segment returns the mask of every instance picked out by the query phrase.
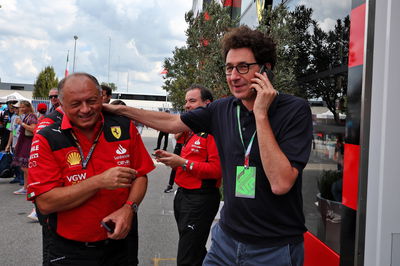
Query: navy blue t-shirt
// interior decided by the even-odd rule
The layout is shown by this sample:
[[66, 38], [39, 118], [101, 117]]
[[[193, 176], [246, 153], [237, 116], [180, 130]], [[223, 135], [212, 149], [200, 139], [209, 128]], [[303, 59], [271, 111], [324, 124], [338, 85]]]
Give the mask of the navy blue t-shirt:
[[239, 241], [252, 244], [262, 244], [266, 246], [275, 246], [300, 242], [303, 238], [303, 234], [306, 230], [304, 223], [303, 207], [301, 190], [302, 186], [302, 171], [308, 161], [311, 149], [312, 137], [312, 117], [309, 104], [303, 99], [281, 93], [275, 99], [268, 112], [270, 124], [280, 148], [293, 166], [299, 170], [299, 175], [290, 191], [284, 195], [276, 195], [272, 193], [269, 182], [262, 167], [257, 138], [254, 140], [251, 151], [249, 164], [256, 167], [256, 190], [254, 199], [235, 197], [235, 184], [236, 166], [244, 166], [244, 149], [238, 129], [237, 114], [237, 105], [241, 106], [240, 118], [244, 143], [247, 147], [256, 128], [255, 118], [252, 111], [248, 111], [238, 99], [231, 97], [220, 99], [209, 104], [205, 107], [199, 108], [181, 115], [181, 120], [195, 132], [208, 132], [214, 136], [219, 152], [223, 174], [224, 198], [225, 203], [221, 215], [220, 225], [224, 231]]

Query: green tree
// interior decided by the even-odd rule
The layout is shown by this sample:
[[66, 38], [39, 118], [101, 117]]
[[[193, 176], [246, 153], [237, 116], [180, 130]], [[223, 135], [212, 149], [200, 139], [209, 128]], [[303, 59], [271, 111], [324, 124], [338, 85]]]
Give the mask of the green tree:
[[304, 6], [297, 6], [294, 10], [290, 11], [284, 1], [272, 9], [270, 8], [264, 15], [264, 19], [260, 24], [259, 29], [268, 33], [274, 40], [277, 44], [277, 63], [274, 71], [275, 75], [274, 86], [278, 90], [299, 96], [305, 98], [321, 98], [326, 104], [328, 109], [332, 112], [337, 123], [339, 123], [339, 112], [344, 112], [343, 108], [338, 111], [337, 104], [345, 102], [347, 90], [347, 69], [349, 38], [349, 31], [350, 21], [348, 16], [342, 19], [338, 19], [334, 28], [327, 32], [321, 29], [317, 21], [312, 19], [312, 9]]
[[40, 97], [47, 98], [49, 93], [50, 89], [55, 88], [57, 87], [58, 83], [58, 78], [57, 78], [53, 67], [48, 65], [45, 69], [40, 72], [38, 76], [34, 85], [33, 97]]
[[164, 59], [164, 68], [168, 70], [165, 79], [163, 87], [169, 94], [169, 99], [173, 104], [175, 109], [181, 109], [184, 104], [185, 89], [194, 83], [199, 83], [209, 88], [213, 93], [215, 98], [226, 96], [229, 92], [225, 80], [225, 76], [222, 68], [224, 63], [221, 53], [221, 48], [220, 39], [229, 28], [234, 26], [236, 22], [231, 19], [227, 9], [212, 1], [205, 9], [204, 11], [195, 16], [191, 11], [185, 14], [185, 19], [188, 24], [188, 28], [186, 32], [187, 39], [185, 47], [176, 47], [171, 58]]
[[112, 90], [112, 91], [116, 91], [117, 89], [117, 87], [115, 83], [111, 82], [109, 83], [105, 82], [101, 82], [101, 85], [105, 85], [110, 87]]

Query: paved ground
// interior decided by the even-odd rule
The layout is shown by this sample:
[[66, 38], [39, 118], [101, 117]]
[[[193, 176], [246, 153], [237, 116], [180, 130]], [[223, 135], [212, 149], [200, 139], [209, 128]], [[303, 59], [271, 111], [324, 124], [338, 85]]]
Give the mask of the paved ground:
[[[139, 211], [139, 255], [140, 265], [157, 265], [161, 266], [176, 265], [177, 231], [173, 213], [173, 193], [162, 193], [169, 179], [170, 169], [157, 163], [157, 167], [149, 176], [149, 184], [147, 193]], [[9, 184], [10, 179], [0, 179], [0, 265], [10, 266], [19, 265], [25, 266], [41, 265], [41, 229], [39, 224], [32, 222], [26, 217], [32, 209], [32, 204], [26, 201], [23, 196], [12, 195], [13, 191], [20, 187], [15, 184]], [[305, 171], [303, 181], [304, 209], [307, 221], [307, 227], [315, 234], [320, 217], [314, 204], [317, 191], [316, 179], [320, 173], [322, 163], [324, 169], [334, 167], [331, 161], [325, 160], [314, 154], [311, 158], [311, 163]], [[145, 129], [142, 135], [145, 144], [150, 154], [155, 146], [157, 137], [157, 131], [150, 129]], [[172, 152], [171, 138], [168, 150]]]

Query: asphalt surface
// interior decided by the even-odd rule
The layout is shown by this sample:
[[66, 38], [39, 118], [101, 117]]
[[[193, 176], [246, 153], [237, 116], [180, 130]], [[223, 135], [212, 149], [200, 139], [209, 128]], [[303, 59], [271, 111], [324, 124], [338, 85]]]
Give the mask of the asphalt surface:
[[[139, 265], [162, 266], [176, 265], [176, 255], [178, 234], [173, 213], [173, 203], [174, 193], [163, 193], [168, 181], [171, 169], [161, 164], [156, 164], [156, 169], [149, 174], [149, 183], [146, 195], [139, 209]], [[26, 217], [32, 209], [32, 204], [25, 200], [25, 196], [15, 195], [11, 193], [21, 187], [17, 184], [9, 184], [10, 179], [0, 179], [0, 266], [9, 266], [20, 265], [24, 266], [41, 265], [41, 244], [41, 228], [39, 224], [30, 220]], [[323, 169], [334, 169], [336, 164], [317, 153], [313, 152], [303, 175], [303, 191], [304, 211], [306, 218], [306, 226], [313, 233], [318, 235], [318, 224], [321, 218], [315, 205], [317, 190], [316, 180]], [[152, 153], [157, 141], [157, 131], [150, 129], [144, 129], [142, 136], [143, 140], [149, 153]], [[172, 152], [171, 134], [170, 136], [168, 151]]]

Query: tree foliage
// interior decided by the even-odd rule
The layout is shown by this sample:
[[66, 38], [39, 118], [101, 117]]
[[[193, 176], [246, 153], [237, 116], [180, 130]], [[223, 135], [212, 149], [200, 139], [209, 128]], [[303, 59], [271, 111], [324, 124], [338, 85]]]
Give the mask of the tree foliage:
[[58, 83], [58, 78], [57, 78], [53, 67], [52, 66], [48, 66], [43, 70], [41, 71], [38, 76], [34, 85], [33, 97], [38, 97], [47, 98], [49, 93], [50, 89], [55, 88], [57, 87]]
[[112, 90], [112, 91], [116, 91], [117, 89], [117, 87], [115, 83], [111, 82], [109, 83], [105, 82], [101, 82], [101, 85], [105, 85], [110, 87]]
[[164, 67], [168, 72], [165, 77], [163, 88], [169, 93], [169, 99], [173, 104], [175, 109], [181, 109], [184, 104], [185, 89], [195, 83], [201, 84], [207, 87], [212, 91], [215, 99], [227, 95], [229, 92], [226, 85], [224, 72], [222, 70], [224, 63], [221, 53], [220, 39], [229, 28], [234, 26], [235, 22], [230, 17], [228, 10], [218, 4], [211, 1], [203, 12], [199, 13], [197, 16], [191, 11], [185, 14], [185, 19], [188, 24], [188, 28], [186, 32], [187, 39], [185, 47], [176, 47], [173, 52], [173, 56], [164, 60]]
[[268, 33], [274, 40], [277, 44], [277, 64], [274, 71], [275, 75], [274, 87], [279, 90], [305, 98], [321, 98], [327, 105], [327, 107], [334, 115], [335, 120], [339, 123], [339, 116], [338, 112], [343, 111], [336, 108], [338, 102], [343, 103], [345, 99], [347, 91], [347, 69], [350, 21], [348, 16], [343, 19], [337, 19], [334, 29], [327, 31], [322, 30], [317, 21], [312, 18], [312, 9], [304, 6], [298, 6], [293, 10], [289, 10], [285, 3], [283, 3], [267, 11], [262, 22], [260, 24], [259, 29]]

